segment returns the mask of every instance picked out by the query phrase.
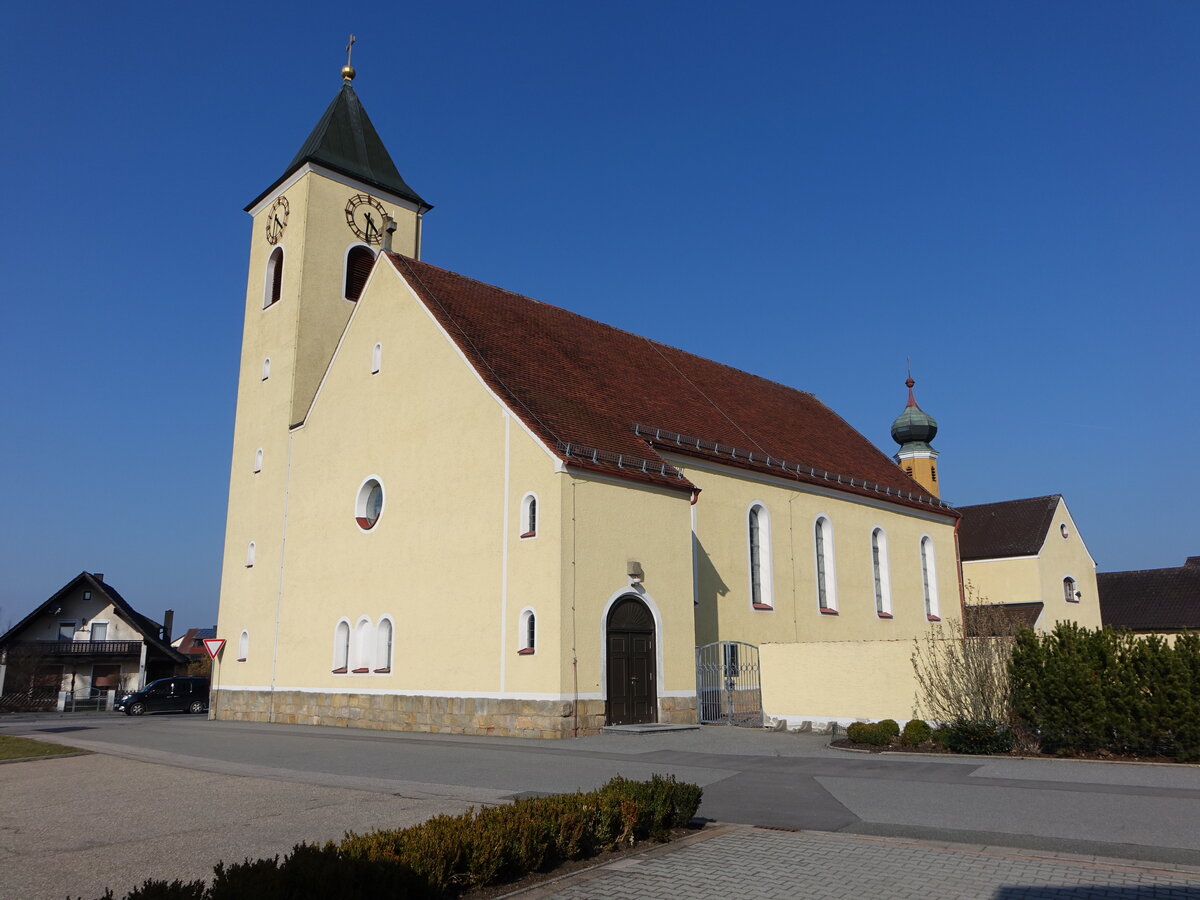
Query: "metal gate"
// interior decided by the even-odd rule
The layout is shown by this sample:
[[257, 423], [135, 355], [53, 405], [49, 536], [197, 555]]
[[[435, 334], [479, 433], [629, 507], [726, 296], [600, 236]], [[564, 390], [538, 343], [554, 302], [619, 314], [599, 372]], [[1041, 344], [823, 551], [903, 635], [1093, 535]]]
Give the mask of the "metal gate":
[[759, 653], [756, 645], [733, 641], [720, 641], [696, 648], [697, 672], [697, 692], [700, 724], [725, 724], [747, 727], [761, 727], [763, 719], [759, 669]]

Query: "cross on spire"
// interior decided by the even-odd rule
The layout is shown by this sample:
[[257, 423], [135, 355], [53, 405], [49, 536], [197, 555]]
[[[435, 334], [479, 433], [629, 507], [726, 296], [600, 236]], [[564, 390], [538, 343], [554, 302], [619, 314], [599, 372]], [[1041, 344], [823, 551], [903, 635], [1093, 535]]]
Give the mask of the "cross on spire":
[[356, 73], [351, 63], [353, 45], [356, 43], [356, 35], [350, 34], [348, 42], [346, 46], [347, 56], [347, 62], [341, 71], [345, 83], [349, 84], [354, 78]]

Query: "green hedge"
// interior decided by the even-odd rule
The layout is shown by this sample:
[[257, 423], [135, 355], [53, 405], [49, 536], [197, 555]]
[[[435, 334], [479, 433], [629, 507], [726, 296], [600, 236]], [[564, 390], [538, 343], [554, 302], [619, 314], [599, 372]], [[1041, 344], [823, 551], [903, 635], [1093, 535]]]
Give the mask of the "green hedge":
[[[617, 777], [596, 791], [519, 800], [510, 805], [468, 811], [458, 816], [439, 815], [410, 828], [348, 835], [341, 841], [318, 845], [300, 844], [285, 856], [215, 867], [212, 883], [149, 881], [127, 894], [123, 900], [323, 900], [327, 898], [438, 898], [480, 886], [514, 880], [532, 872], [550, 870], [561, 863], [646, 840], [668, 840], [671, 829], [688, 824], [699, 807], [702, 789], [695, 785], [656, 775], [643, 783]], [[116, 900], [110, 890], [100, 900]]]
[[1015, 715], [1038, 735], [1043, 751], [1065, 755], [1100, 751], [1143, 756], [1165, 756], [1185, 761], [1200, 760], [1200, 633], [1181, 634], [1172, 646], [1161, 638], [1108, 630], [1090, 630], [1071, 623], [1059, 623], [1049, 635], [1025, 631], [1017, 636], [1010, 667]]

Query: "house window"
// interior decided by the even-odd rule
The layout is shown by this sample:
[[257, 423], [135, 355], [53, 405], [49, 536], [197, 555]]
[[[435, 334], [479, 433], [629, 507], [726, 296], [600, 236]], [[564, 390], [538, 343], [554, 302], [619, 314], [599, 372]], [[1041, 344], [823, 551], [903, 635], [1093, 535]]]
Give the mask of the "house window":
[[930, 537], [926, 536], [921, 539], [920, 546], [922, 581], [926, 615], [929, 621], [940, 621], [933, 543]]
[[1075, 580], [1068, 576], [1063, 581], [1064, 598], [1067, 602], [1078, 603], [1081, 595], [1077, 588]]
[[353, 673], [362, 674], [370, 671], [370, 661], [372, 630], [369, 619], [361, 618], [355, 629]]
[[385, 617], [381, 619], [376, 629], [376, 647], [375, 662], [376, 666], [374, 670], [377, 673], [390, 673], [391, 669], [393, 634], [393, 626], [391, 620]]
[[373, 348], [372, 353], [371, 374], [378, 374], [381, 367], [381, 363], [382, 343], [376, 343]]
[[381, 515], [384, 503], [384, 492], [380, 481], [374, 477], [369, 477], [361, 484], [356, 500], [355, 517], [358, 525], [364, 531], [369, 531], [374, 527]]
[[881, 618], [892, 618], [892, 610], [887, 552], [887, 541], [885, 532], [880, 528], [874, 528], [871, 537], [871, 544], [873, 579], [877, 615]]
[[520, 629], [520, 655], [534, 655], [536, 644], [536, 618], [535, 613], [531, 608], [527, 608], [521, 612]]
[[268, 380], [270, 376], [271, 359], [268, 357], [263, 359], [261, 378], [262, 381]]
[[260, 448], [256, 450], [253, 469], [253, 473], [257, 473], [261, 472], [263, 463], [263, 450]]
[[814, 543], [818, 605], [821, 613], [833, 615], [837, 614], [836, 586], [833, 550], [833, 533], [830, 520], [824, 516], [819, 516], [814, 524]]
[[537, 530], [537, 497], [533, 494], [527, 494], [522, 501], [521, 514], [521, 532], [520, 536], [522, 539], [535, 537]]
[[73, 621], [64, 621], [59, 623], [59, 630], [58, 641], [74, 641], [75, 627], [76, 623]]
[[269, 256], [265, 275], [263, 309], [266, 309], [280, 300], [283, 272], [283, 251], [282, 247], [276, 247]]
[[748, 537], [750, 580], [750, 594], [753, 608], [757, 610], [769, 610], [773, 608], [770, 523], [768, 511], [762, 504], [753, 504], [748, 512]]
[[333, 656], [333, 674], [343, 674], [347, 672], [348, 668], [350, 633], [350, 623], [344, 619], [337, 623], [335, 630]]
[[246, 662], [248, 655], [248, 648], [249, 640], [248, 631], [243, 630], [239, 636], [237, 662]]
[[349, 249], [346, 259], [344, 299], [351, 301], [357, 301], [360, 297], [374, 264], [375, 258], [374, 252], [366, 246], [357, 245]]
[[107, 640], [108, 622], [99, 622], [93, 621], [91, 628], [91, 640], [94, 642]]
[[247, 547], [245, 567], [253, 567], [255, 563], [256, 545], [254, 541], [250, 541]]

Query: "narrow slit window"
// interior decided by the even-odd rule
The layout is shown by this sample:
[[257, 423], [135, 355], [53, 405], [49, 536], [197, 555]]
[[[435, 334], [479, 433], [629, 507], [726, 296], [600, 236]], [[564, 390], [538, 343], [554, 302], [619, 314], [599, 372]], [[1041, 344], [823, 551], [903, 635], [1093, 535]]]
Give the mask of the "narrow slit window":
[[369, 672], [371, 667], [371, 644], [372, 630], [370, 621], [364, 618], [359, 621], [355, 631], [353, 668], [352, 672], [356, 674], [363, 674]]
[[748, 516], [748, 534], [751, 602], [755, 610], [768, 610], [773, 608], [769, 516], [764, 506], [757, 504], [751, 507]]
[[248, 631], [243, 630], [240, 635], [239, 640], [237, 662], [245, 662], [248, 657], [248, 648], [249, 640]]
[[254, 566], [256, 553], [256, 545], [254, 541], [250, 541], [247, 547], [245, 567], [249, 568]]
[[261, 378], [262, 382], [268, 380], [270, 376], [271, 363], [271, 359], [268, 357], [263, 359]]
[[817, 596], [819, 610], [824, 614], [837, 615], [837, 610], [834, 567], [833, 562], [833, 538], [832, 527], [828, 518], [821, 516], [816, 521], [814, 528], [814, 545]]
[[333, 674], [345, 674], [348, 668], [350, 633], [350, 624], [345, 620], [340, 620], [335, 628], [333, 662]]
[[873, 580], [877, 615], [882, 618], [892, 618], [892, 613], [887, 554], [887, 544], [886, 535], [881, 528], [877, 528], [872, 531], [871, 542]]
[[932, 542], [929, 537], [922, 537], [920, 546], [922, 582], [926, 614], [929, 621], [940, 621], [936, 576], [936, 570]]
[[376, 638], [375, 673], [390, 673], [391, 669], [393, 638], [393, 626], [390, 619], [384, 618], [380, 622], [376, 630]]
[[372, 353], [371, 370], [371, 374], [379, 374], [381, 367], [382, 343], [376, 343], [373, 348]]
[[521, 538], [531, 538], [536, 536], [537, 530], [537, 499], [535, 495], [531, 494], [527, 494], [522, 503], [521, 526]]
[[533, 609], [524, 609], [521, 614], [519, 655], [531, 655], [535, 653], [536, 643], [536, 615]]
[[253, 472], [257, 473], [261, 472], [263, 465], [263, 450], [260, 448], [256, 450], [254, 461]]

